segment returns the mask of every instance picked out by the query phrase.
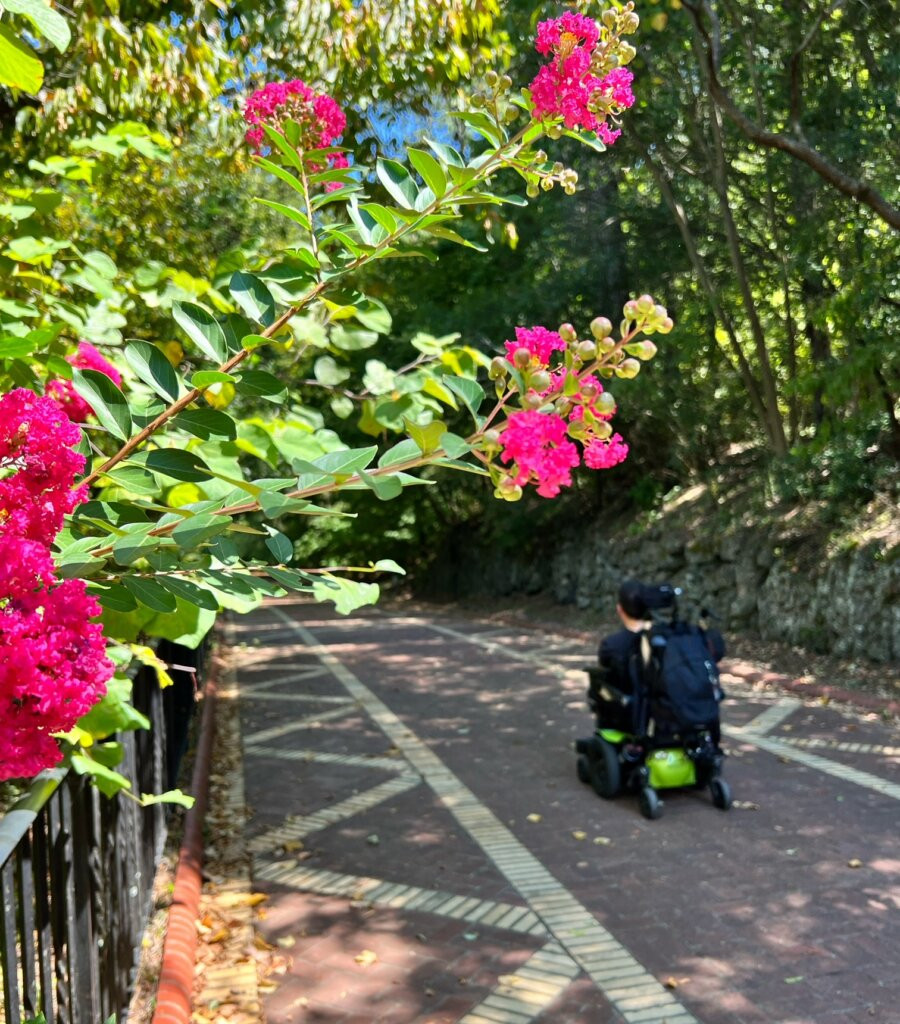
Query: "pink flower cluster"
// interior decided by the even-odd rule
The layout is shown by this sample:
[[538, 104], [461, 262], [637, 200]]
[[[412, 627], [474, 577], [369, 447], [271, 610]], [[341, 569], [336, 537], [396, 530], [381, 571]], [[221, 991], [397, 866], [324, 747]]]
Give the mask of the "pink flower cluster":
[[505, 346], [509, 362], [514, 365], [514, 353], [521, 348], [527, 349], [535, 360], [545, 366], [549, 363], [553, 351], [565, 351], [566, 345], [559, 333], [550, 331], [542, 326], [536, 326], [532, 328], [515, 327], [516, 341], [505, 341]]
[[19, 388], [0, 398], [0, 472], [7, 474], [0, 480], [0, 780], [30, 776], [59, 762], [61, 753], [51, 734], [66, 731], [103, 696], [113, 667], [106, 656], [101, 626], [91, 621], [100, 613], [97, 603], [87, 595], [83, 580], [57, 580], [49, 548], [62, 524], [64, 515], [87, 496], [83, 489], [73, 489], [75, 475], [83, 469], [85, 459], [73, 450], [81, 434], [56, 401]]
[[[250, 95], [244, 109], [244, 119], [251, 127], [245, 132], [245, 139], [258, 153], [264, 144], [265, 137], [264, 124], [279, 130], [286, 121], [298, 122], [301, 129], [298, 147], [302, 152], [333, 146], [346, 128], [346, 116], [334, 99], [325, 94], [317, 94], [300, 79], [285, 82], [270, 82]], [[345, 154], [328, 154], [328, 165], [333, 168], [345, 168], [349, 165]], [[335, 183], [328, 183], [332, 189], [340, 186]]]
[[527, 410], [511, 413], [501, 436], [501, 462], [514, 464], [511, 478], [517, 486], [536, 482], [538, 495], [549, 498], [557, 496], [561, 487], [571, 485], [571, 471], [580, 461], [576, 445], [568, 439], [566, 422], [561, 416]]
[[[583, 448], [584, 464], [590, 469], [609, 469], [625, 460], [629, 450], [619, 433], [606, 437], [611, 429], [606, 425], [615, 413], [615, 405], [599, 400], [604, 391], [600, 378], [590, 374], [579, 375], [564, 366], [550, 373], [550, 386], [538, 393], [530, 390], [529, 397], [549, 403], [564, 397], [554, 412], [541, 412], [534, 409], [511, 413], [499, 436], [500, 460], [511, 467], [510, 480], [519, 487], [532, 482], [537, 485], [537, 493], [544, 497], [555, 497], [563, 486], [571, 486], [571, 470], [580, 464], [579, 448], [569, 437], [571, 425], [578, 423], [577, 436]], [[516, 329], [516, 342], [506, 341], [507, 360], [513, 364], [516, 350], [525, 348], [532, 353], [532, 367], [540, 370], [548, 367], [554, 351], [565, 350], [567, 346], [560, 334], [541, 327]]]
[[[77, 423], [85, 422], [93, 412], [92, 408], [75, 390], [71, 381], [59, 378], [49, 381], [45, 392], [60, 404], [72, 422]], [[86, 342], [81, 342], [74, 354], [66, 358], [74, 368], [95, 370], [108, 376], [117, 386], [121, 386], [121, 374], [102, 355], [94, 346]]]
[[539, 23], [536, 42], [538, 52], [552, 59], [538, 71], [530, 86], [534, 117], [541, 120], [556, 120], [561, 118], [568, 129], [580, 128], [597, 133], [606, 144], [612, 145], [622, 132], [618, 129], [611, 129], [607, 122], [607, 116], [616, 116], [635, 103], [631, 87], [633, 76], [627, 68], [616, 67], [601, 78], [592, 73], [592, 59], [600, 38], [599, 26], [585, 15], [568, 12], [559, 17]]

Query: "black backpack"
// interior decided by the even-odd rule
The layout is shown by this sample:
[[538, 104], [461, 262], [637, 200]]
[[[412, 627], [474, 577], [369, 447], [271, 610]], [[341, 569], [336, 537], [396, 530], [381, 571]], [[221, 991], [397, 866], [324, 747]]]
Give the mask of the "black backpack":
[[657, 623], [641, 638], [646, 684], [648, 688], [653, 718], [684, 730], [704, 727], [718, 720], [718, 704], [722, 697], [717, 667], [707, 635], [701, 627], [677, 620], [672, 623]]

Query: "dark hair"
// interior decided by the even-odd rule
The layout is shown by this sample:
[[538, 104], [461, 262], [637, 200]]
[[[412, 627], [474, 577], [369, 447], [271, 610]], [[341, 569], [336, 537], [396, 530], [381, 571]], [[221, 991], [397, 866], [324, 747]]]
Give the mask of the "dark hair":
[[618, 602], [624, 612], [630, 617], [636, 619], [646, 618], [649, 611], [645, 596], [647, 587], [638, 580], [628, 579], [621, 584], [618, 595]]

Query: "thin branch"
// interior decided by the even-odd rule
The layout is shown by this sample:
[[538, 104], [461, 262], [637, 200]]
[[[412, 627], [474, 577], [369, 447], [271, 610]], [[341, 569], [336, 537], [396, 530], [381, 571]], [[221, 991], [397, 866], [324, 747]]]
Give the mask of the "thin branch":
[[710, 93], [716, 104], [750, 140], [762, 146], [783, 151], [809, 166], [813, 171], [839, 191], [872, 210], [879, 217], [896, 230], [900, 230], [900, 209], [892, 205], [867, 180], [852, 177], [841, 170], [820, 153], [802, 140], [787, 134], [769, 131], [756, 123], [739, 108], [720, 80], [716, 27], [711, 33], [704, 23], [703, 14], [707, 15], [713, 25], [718, 25], [715, 16], [706, 0], [684, 0], [683, 5], [690, 14], [702, 39]]

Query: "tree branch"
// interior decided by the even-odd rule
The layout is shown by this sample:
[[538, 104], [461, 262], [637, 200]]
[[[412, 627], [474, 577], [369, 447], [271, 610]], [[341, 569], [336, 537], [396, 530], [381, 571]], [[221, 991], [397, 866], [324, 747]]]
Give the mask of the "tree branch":
[[[702, 15], [706, 13], [715, 27], [717, 21], [706, 0], [700, 0], [696, 3], [686, 0], [682, 5], [688, 10], [703, 41], [703, 51], [707, 68], [710, 93], [716, 104], [746, 137], [759, 145], [783, 151], [802, 162], [839, 191], [872, 210], [875, 214], [896, 230], [900, 230], [900, 209], [892, 205], [867, 181], [848, 175], [801, 139], [785, 134], [767, 130], [748, 117], [737, 105], [719, 79], [718, 34], [716, 29], [711, 33], [704, 23]], [[802, 52], [805, 42], [794, 52]]]

